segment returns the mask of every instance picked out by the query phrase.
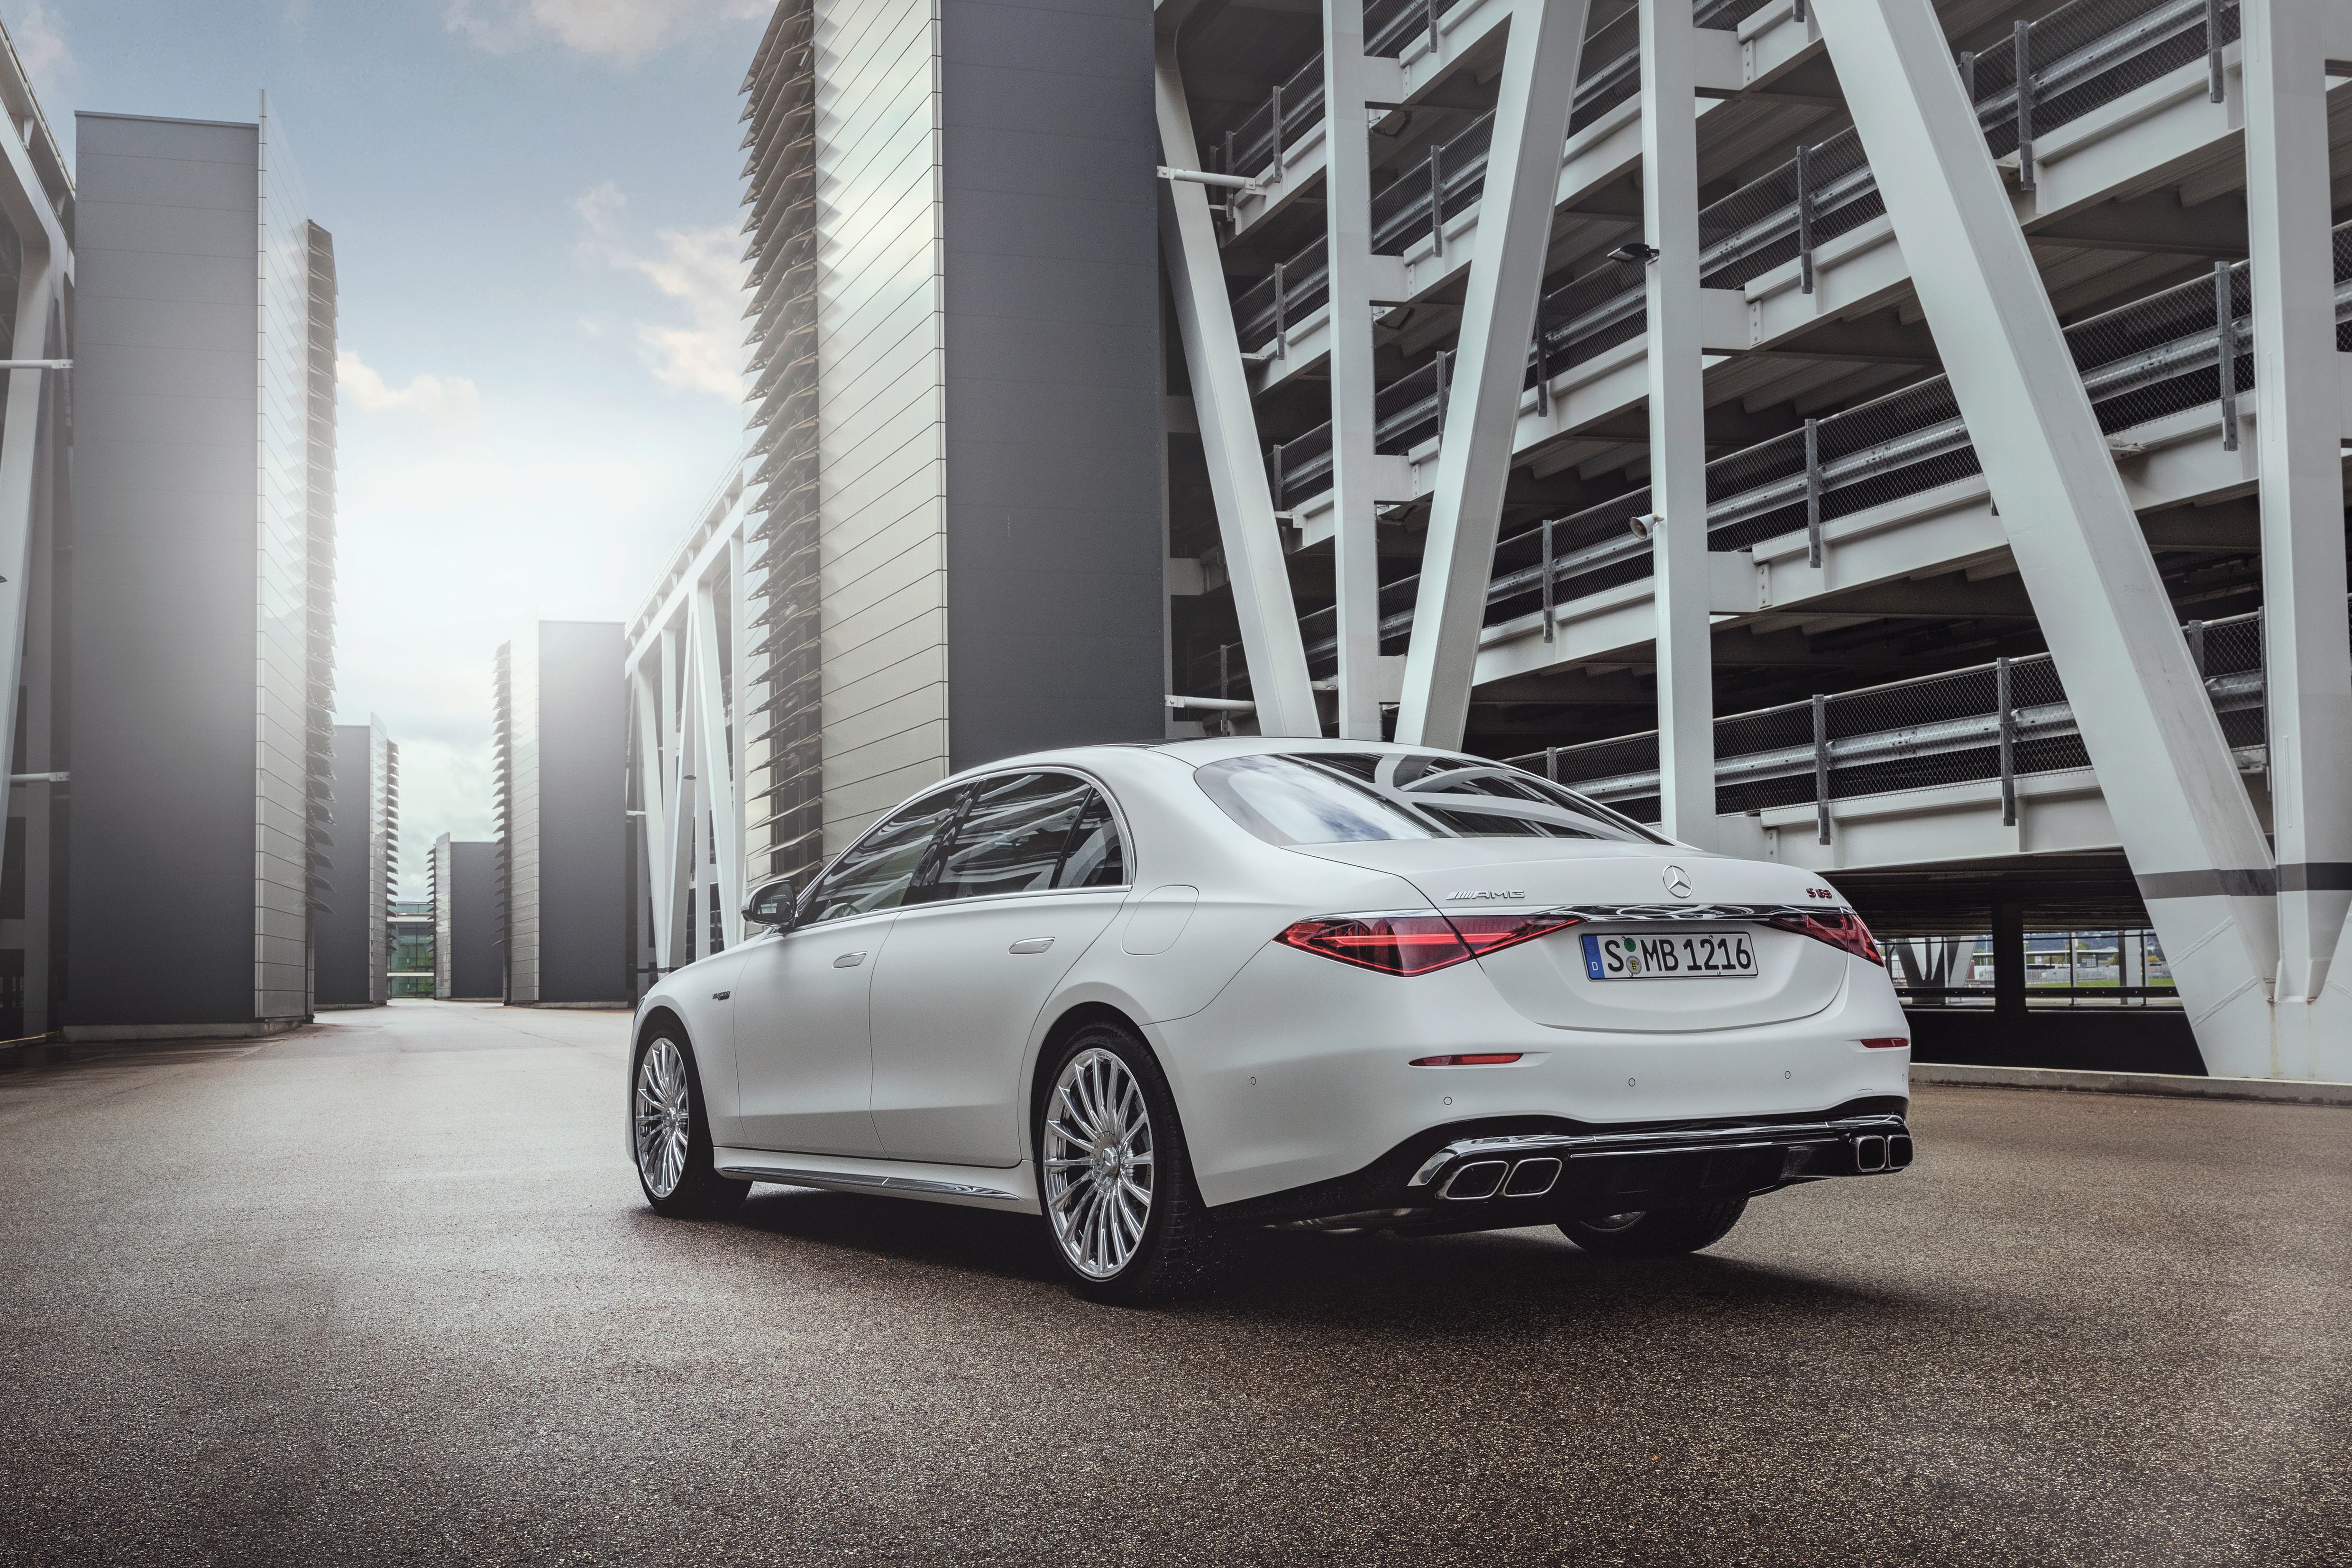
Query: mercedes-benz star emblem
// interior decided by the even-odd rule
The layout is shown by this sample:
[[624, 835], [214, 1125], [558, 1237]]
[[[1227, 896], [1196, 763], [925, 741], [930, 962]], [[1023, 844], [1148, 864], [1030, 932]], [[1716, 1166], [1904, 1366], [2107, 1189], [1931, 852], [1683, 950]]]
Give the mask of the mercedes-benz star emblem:
[[1669, 864], [1662, 872], [1662, 879], [1666, 889], [1674, 897], [1684, 900], [1691, 896], [1693, 886], [1688, 873], [1679, 865]]

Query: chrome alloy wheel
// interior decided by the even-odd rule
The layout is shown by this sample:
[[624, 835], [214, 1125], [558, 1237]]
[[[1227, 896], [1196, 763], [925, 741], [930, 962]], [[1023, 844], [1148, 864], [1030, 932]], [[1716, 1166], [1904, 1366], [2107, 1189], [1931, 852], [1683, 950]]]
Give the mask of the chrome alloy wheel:
[[1045, 1209], [1066, 1258], [1088, 1279], [1108, 1279], [1120, 1273], [1140, 1246], [1151, 1216], [1155, 1184], [1153, 1128], [1142, 1089], [1125, 1061], [1111, 1052], [1097, 1048], [1083, 1051], [1066, 1065], [1055, 1084], [1045, 1121], [1043, 1154]]
[[635, 1146], [642, 1178], [653, 1197], [667, 1198], [676, 1191], [685, 1173], [691, 1122], [691, 1101], [686, 1068], [680, 1053], [674, 1042], [663, 1037], [653, 1042], [641, 1059], [635, 1096]]

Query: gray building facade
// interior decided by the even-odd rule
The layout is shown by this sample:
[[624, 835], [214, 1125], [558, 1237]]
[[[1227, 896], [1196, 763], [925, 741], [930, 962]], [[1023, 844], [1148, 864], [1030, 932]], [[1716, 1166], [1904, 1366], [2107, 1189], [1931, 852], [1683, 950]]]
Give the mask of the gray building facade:
[[316, 996], [319, 1008], [379, 1005], [387, 1002], [392, 941], [388, 912], [397, 879], [398, 749], [379, 718], [366, 723], [334, 726], [333, 818], [326, 858], [329, 886], [316, 915]]
[[[334, 274], [331, 238], [310, 219], [299, 175], [267, 104], [257, 124], [81, 114], [77, 372], [72, 384], [78, 487], [68, 701], [74, 718], [68, 1023], [69, 1038], [263, 1034], [297, 1025], [313, 1011], [313, 928], [332, 812], [332, 496]], [[165, 919], [125, 919], [125, 910], [156, 910]]]
[[439, 1000], [501, 1000], [505, 987], [499, 865], [501, 846], [496, 841], [457, 841], [445, 833], [436, 841], [430, 863], [434, 967], [433, 996]]
[[494, 752], [500, 821], [502, 930], [506, 999], [511, 1004], [546, 1005], [609, 1004], [631, 999], [624, 762], [623, 626], [618, 623], [547, 621], [498, 649]]
[[781, 874], [810, 868], [902, 798], [954, 769], [1045, 746], [1163, 734], [1162, 469], [1151, 6], [1140, 0], [1038, 8], [982, 0], [787, 3], [779, 8], [748, 76], [755, 439], [747, 611], [761, 630], [736, 687], [763, 689], [744, 791], [749, 857]]

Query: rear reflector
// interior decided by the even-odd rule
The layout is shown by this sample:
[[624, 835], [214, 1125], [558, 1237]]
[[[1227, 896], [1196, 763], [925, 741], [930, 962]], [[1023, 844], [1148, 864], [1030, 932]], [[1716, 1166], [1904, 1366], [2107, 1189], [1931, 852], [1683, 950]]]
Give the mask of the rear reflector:
[[1861, 1043], [1866, 1047], [1876, 1048], [1898, 1048], [1907, 1047], [1910, 1042], [1906, 1037], [1868, 1037], [1862, 1039]]
[[1416, 1067], [1444, 1067], [1482, 1065], [1506, 1065], [1517, 1062], [1521, 1059], [1522, 1053], [1476, 1053], [1435, 1056], [1413, 1059], [1408, 1064]]
[[1276, 942], [1351, 964], [1395, 975], [1414, 975], [1445, 968], [1581, 923], [1580, 916], [1555, 911], [1518, 914], [1446, 915], [1431, 910], [1330, 916], [1298, 921], [1276, 935]]
[[1815, 939], [1884, 967], [1886, 961], [1861, 918], [1850, 910], [1826, 910], [1817, 913], [1809, 910], [1768, 916], [1767, 924]]

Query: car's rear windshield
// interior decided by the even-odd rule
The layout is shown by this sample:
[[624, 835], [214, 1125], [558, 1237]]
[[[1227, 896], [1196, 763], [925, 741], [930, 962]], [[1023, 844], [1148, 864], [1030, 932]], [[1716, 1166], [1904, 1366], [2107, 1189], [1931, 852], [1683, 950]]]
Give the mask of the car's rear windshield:
[[1550, 837], [1654, 844], [1669, 842], [1639, 824], [1542, 777], [1506, 764], [1437, 753], [1259, 753], [1211, 763], [1195, 771], [1196, 782], [1233, 820], [1266, 842], [1282, 845], [1451, 837]]

